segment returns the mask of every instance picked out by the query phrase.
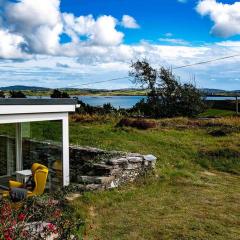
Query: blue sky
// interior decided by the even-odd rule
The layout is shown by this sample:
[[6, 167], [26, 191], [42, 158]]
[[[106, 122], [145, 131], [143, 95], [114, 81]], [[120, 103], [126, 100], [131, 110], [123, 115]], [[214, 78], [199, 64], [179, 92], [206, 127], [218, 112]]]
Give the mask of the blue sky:
[[[156, 43], [158, 43], [158, 39], [166, 33], [173, 33], [176, 38], [184, 39], [194, 44], [198, 44], [204, 42], [215, 42], [221, 40], [221, 39], [208, 33], [213, 25], [210, 19], [201, 17], [195, 10], [198, 0], [190, 0], [185, 3], [182, 3], [176, 0], [150, 0], [146, 1], [142, 0], [110, 0], [106, 1], [102, 0], [63, 0], [61, 3], [61, 10], [74, 13], [76, 16], [92, 14], [96, 17], [103, 15], [111, 15], [121, 20], [122, 15], [127, 14], [134, 17], [141, 27], [141, 28], [136, 31], [132, 31], [121, 29], [126, 33], [125, 42], [129, 44], [137, 43], [143, 39]], [[236, 2], [232, 0], [230, 1], [220, 1], [223, 3], [232, 3]], [[228, 39], [239, 40], [239, 35]]]
[[[240, 53], [240, 1], [212, 0], [137, 0], [40, 0], [22, 0], [16, 1], [0, 0], [0, 67], [1, 71], [0, 82], [2, 86], [21, 84], [53, 87], [123, 88], [134, 87], [128, 78], [108, 83], [93, 83], [98, 81], [127, 76], [130, 62], [138, 59], [147, 58], [152, 65], [156, 67], [164, 66], [173, 68], [181, 65], [233, 55]], [[240, 81], [239, 72], [240, 56], [227, 60], [214, 62], [210, 64], [192, 67], [175, 71], [182, 81], [191, 81], [194, 77], [197, 87], [231, 89], [240, 89]]]

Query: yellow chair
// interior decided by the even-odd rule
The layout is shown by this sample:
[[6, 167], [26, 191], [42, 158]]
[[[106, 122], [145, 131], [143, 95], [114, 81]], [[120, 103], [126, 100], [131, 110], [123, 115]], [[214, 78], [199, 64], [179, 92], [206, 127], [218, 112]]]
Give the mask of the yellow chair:
[[[46, 185], [48, 174], [49, 171], [47, 167], [43, 165], [36, 163], [34, 163], [31, 168], [32, 173], [35, 184], [35, 186], [33, 190], [32, 191], [28, 191], [28, 197], [31, 196], [35, 196], [42, 195], [44, 192]], [[24, 184], [20, 182], [10, 180], [9, 183], [9, 187], [12, 188], [23, 188], [24, 186]], [[5, 195], [6, 197], [6, 194]]]

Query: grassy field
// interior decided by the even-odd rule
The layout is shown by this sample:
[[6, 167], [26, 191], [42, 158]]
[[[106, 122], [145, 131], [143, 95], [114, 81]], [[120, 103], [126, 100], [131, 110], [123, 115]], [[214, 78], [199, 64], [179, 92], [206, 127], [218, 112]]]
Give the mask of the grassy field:
[[[103, 91], [105, 90], [99, 90], [77, 89], [69, 90], [71, 89], [63, 90], [65, 89], [61, 89], [59, 90], [64, 91], [68, 93], [69, 95], [74, 96], [118, 96], [145, 96], [147, 92], [148, 91], [139, 89], [134, 90], [110, 90]], [[21, 91], [27, 96], [50, 96], [52, 92], [52, 90], [34, 91], [28, 90], [24, 90], [26, 91]], [[7, 95], [10, 93], [7, 91], [4, 93]]]
[[240, 233], [240, 206], [239, 202], [240, 194], [240, 147], [239, 141], [240, 117], [224, 117], [219, 119], [207, 120], [191, 120], [184, 118], [159, 120], [157, 128], [146, 130], [139, 130], [132, 128], [116, 128], [117, 119], [103, 119], [93, 123], [74, 122], [70, 123], [70, 141], [75, 144], [92, 146], [101, 148], [153, 154], [158, 157], [157, 168], [154, 173], [140, 178], [137, 182], [123, 186], [118, 189], [103, 192], [91, 193], [86, 193], [78, 200], [74, 202], [75, 212], [85, 218], [86, 224], [83, 234], [85, 239], [196, 239], [239, 239]]
[[[85, 225], [79, 233], [84, 239], [95, 240], [146, 240], [164, 239], [193, 240], [208, 239], [213, 240], [240, 239], [240, 141], [240, 117], [234, 116], [234, 112], [214, 110], [210, 110], [200, 116], [204, 117], [213, 115], [219, 117], [212, 119], [197, 119], [179, 118], [158, 120], [155, 128], [144, 130], [127, 127], [115, 127], [120, 119], [112, 116], [95, 116], [85, 115], [77, 118], [72, 115], [70, 123], [70, 142], [77, 145], [98, 147], [104, 149], [137, 152], [144, 154], [153, 154], [158, 158], [156, 171], [140, 178], [135, 182], [124, 185], [117, 189], [102, 192], [86, 193], [72, 203], [75, 210], [75, 215], [85, 220]], [[55, 123], [41, 122], [32, 124], [32, 137], [39, 139], [46, 139], [58, 140], [61, 136], [56, 135], [61, 127]], [[14, 137], [15, 132], [14, 127], [10, 124], [0, 127], [1, 134], [11, 133]]]

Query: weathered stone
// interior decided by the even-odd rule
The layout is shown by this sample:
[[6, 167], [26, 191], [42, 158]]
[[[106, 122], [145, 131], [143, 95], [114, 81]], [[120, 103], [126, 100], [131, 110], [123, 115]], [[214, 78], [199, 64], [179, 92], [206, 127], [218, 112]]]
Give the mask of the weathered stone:
[[157, 159], [154, 155], [148, 154], [150, 155], [143, 155], [144, 160], [149, 161], [156, 161]]
[[112, 171], [111, 175], [117, 176], [115, 175], [120, 175], [122, 171], [122, 168], [117, 167], [116, 169], [115, 167]]
[[107, 177], [97, 177], [97, 182], [95, 183], [105, 184], [109, 184], [116, 178], [114, 176], [111, 176]]
[[157, 158], [153, 155], [144, 155], [143, 157], [145, 161], [144, 160], [144, 165], [148, 167], [149, 168], [150, 168], [154, 169], [156, 164], [156, 160]]
[[94, 176], [78, 176], [78, 182], [81, 183], [87, 184], [96, 183], [96, 177]]
[[142, 157], [142, 155], [138, 153], [127, 153], [126, 157]]
[[131, 163], [141, 163], [143, 160], [143, 158], [141, 157], [127, 157], [127, 160]]
[[104, 188], [102, 184], [89, 184], [85, 186], [85, 190], [88, 191], [92, 191], [97, 190], [104, 189]]
[[79, 176], [78, 179], [79, 183], [92, 184], [107, 184], [114, 180], [116, 178], [113, 176], [108, 176], [110, 177], [102, 176]]
[[139, 169], [141, 165], [142, 164], [129, 164], [123, 168], [126, 170], [132, 170]]
[[104, 189], [104, 186], [101, 184], [77, 184], [77, 189], [78, 187], [79, 191], [83, 192], [86, 191], [92, 191], [97, 190]]
[[128, 163], [128, 160], [125, 158], [118, 158], [116, 159], [112, 159], [107, 162], [108, 164], [113, 165], [124, 165]]
[[111, 182], [108, 188], [117, 188], [119, 185], [119, 179], [115, 179], [117, 180]]
[[111, 175], [113, 168], [112, 166], [104, 164], [93, 164], [93, 169], [96, 175], [101, 175], [99, 176], [106, 175]]

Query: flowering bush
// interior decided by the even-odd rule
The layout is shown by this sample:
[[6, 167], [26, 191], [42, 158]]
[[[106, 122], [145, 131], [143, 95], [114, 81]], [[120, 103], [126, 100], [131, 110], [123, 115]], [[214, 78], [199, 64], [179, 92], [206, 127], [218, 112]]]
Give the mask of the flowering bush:
[[18, 240], [29, 239], [33, 240], [38, 239], [74, 239], [71, 235], [73, 230], [76, 225], [73, 221], [69, 214], [68, 207], [63, 204], [65, 203], [52, 199], [54, 198], [43, 196], [45, 197], [41, 197], [31, 198], [27, 200], [23, 203], [19, 203], [15, 204], [7, 200], [0, 201], [0, 240]]

